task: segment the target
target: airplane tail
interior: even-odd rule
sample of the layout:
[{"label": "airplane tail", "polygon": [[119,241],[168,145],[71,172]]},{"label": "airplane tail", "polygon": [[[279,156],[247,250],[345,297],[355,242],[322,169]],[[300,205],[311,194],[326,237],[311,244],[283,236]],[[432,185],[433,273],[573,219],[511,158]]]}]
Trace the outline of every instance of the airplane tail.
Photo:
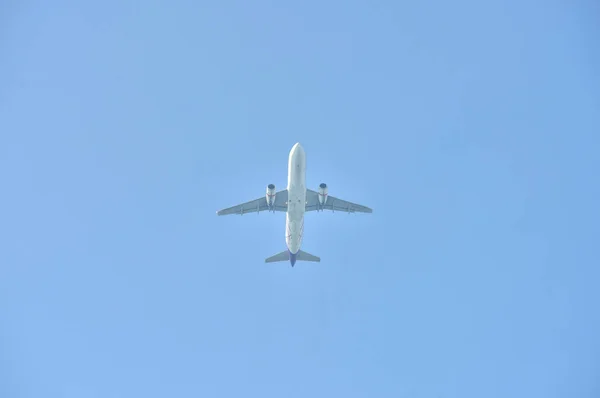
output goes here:
[{"label": "airplane tail", "polygon": [[298,261],[313,262],[320,262],[320,257],[315,256],[304,251],[300,250],[299,250],[296,257]]},{"label": "airplane tail", "polygon": [[290,254],[288,250],[287,250],[280,253],[274,255],[266,259],[265,258],[265,263],[288,261],[290,260]]},{"label": "airplane tail", "polygon": [[295,263],[295,261],[318,262],[320,262],[320,258],[306,252],[299,250],[296,254],[292,255],[290,253],[287,249],[286,251],[281,252],[270,257],[265,259],[265,263],[279,262],[288,261]]}]

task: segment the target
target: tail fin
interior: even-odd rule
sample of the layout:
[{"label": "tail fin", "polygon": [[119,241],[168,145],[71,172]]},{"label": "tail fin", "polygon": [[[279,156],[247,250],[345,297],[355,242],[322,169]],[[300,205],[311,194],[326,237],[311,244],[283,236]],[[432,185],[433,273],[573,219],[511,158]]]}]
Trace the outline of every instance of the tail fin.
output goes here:
[{"label": "tail fin", "polygon": [[295,254],[290,254],[289,250],[281,252],[270,257],[265,259],[265,263],[289,261],[293,264],[297,261],[316,262],[320,262],[320,258],[306,252],[300,250]]}]

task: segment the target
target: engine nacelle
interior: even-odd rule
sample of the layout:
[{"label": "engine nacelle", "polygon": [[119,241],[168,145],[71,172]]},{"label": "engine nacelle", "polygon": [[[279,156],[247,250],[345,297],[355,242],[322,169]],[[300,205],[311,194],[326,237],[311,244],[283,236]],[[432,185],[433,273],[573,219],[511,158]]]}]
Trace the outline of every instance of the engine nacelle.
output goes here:
[{"label": "engine nacelle", "polygon": [[275,185],[270,183],[267,187],[266,192],[266,197],[267,205],[270,207],[274,206],[276,195]]},{"label": "engine nacelle", "polygon": [[325,183],[321,183],[319,186],[319,190],[318,192],[319,196],[318,197],[320,206],[326,204],[328,196],[328,188],[326,184]]}]

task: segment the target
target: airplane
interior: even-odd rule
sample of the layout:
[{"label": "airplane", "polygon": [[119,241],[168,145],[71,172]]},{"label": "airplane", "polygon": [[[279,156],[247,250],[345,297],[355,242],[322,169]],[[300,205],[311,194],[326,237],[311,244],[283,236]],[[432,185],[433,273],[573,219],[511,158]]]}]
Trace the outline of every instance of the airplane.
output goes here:
[{"label": "airplane", "polygon": [[288,181],[287,188],[276,192],[274,184],[267,184],[266,196],[248,202],[217,211],[218,216],[234,214],[242,215],[248,213],[265,211],[272,212],[286,212],[286,250],[265,259],[265,263],[289,261],[294,268],[296,261],[320,262],[320,257],[315,256],[300,249],[302,243],[304,228],[304,212],[330,210],[351,213],[373,213],[371,208],[334,197],[328,194],[328,186],[324,183],[320,183],[318,192],[306,188],[306,156],[303,147],[297,142],[290,151],[288,161]]}]

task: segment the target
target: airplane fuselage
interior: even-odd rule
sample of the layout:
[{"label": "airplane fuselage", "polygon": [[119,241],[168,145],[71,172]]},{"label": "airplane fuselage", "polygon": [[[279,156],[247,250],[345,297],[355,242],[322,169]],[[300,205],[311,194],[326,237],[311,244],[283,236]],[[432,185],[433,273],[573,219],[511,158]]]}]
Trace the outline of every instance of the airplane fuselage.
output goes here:
[{"label": "airplane fuselage", "polygon": [[289,155],[288,166],[288,183],[287,187],[288,193],[288,199],[286,217],[286,243],[290,256],[290,261],[293,267],[296,261],[296,256],[301,247],[304,228],[304,217],[306,206],[306,159],[305,152],[301,145],[297,142],[292,148]]}]

